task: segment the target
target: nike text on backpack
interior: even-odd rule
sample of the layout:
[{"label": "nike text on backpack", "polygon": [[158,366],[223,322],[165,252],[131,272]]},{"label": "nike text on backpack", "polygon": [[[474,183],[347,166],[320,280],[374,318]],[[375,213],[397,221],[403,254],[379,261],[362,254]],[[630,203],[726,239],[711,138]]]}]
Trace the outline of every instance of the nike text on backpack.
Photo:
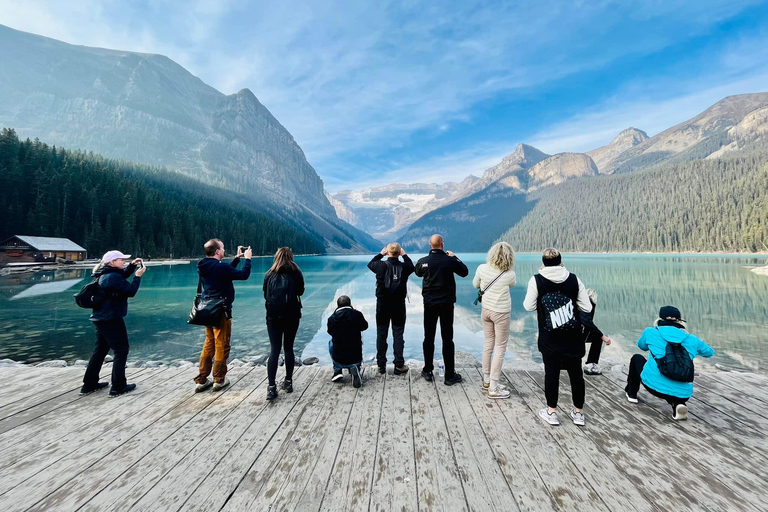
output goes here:
[{"label": "nike text on backpack", "polygon": [[291,275],[283,273],[271,273],[267,290],[266,307],[268,314],[274,318],[281,318],[295,313],[299,302],[298,296],[296,295],[294,281]]},{"label": "nike text on backpack", "polygon": [[482,297],[487,290],[507,271],[502,271],[485,287],[481,290],[478,290],[478,294],[473,304],[476,305],[480,302],[482,302]]},{"label": "nike text on backpack", "polygon": [[386,261],[387,268],[384,279],[384,287],[390,295],[394,295],[400,289],[404,286],[404,281],[402,278],[402,265],[393,265],[390,261]]},{"label": "nike text on backpack", "polygon": [[221,297],[202,299],[202,282],[200,278],[199,281],[197,291],[189,317],[188,324],[217,327],[221,325],[223,315],[227,313],[229,307],[226,302],[225,298]]},{"label": "nike text on backpack", "polygon": [[660,373],[664,376],[675,381],[686,382],[693,382],[694,378],[694,364],[687,350],[682,346],[682,342],[672,342],[665,339],[666,342],[665,353],[663,357],[657,358],[651,354],[656,362]]},{"label": "nike text on backpack", "polygon": [[579,327],[579,322],[576,320],[574,312],[574,305],[571,299],[558,289],[550,291],[546,278],[537,274],[535,277],[539,291],[539,300],[543,309],[544,327],[546,331],[553,331],[560,330],[575,329]]},{"label": "nike text on backpack", "polygon": [[105,294],[99,285],[99,278],[97,277],[91,282],[83,286],[79,292],[74,295],[75,301],[78,306],[82,308],[91,309],[97,308],[102,305],[106,298]]}]

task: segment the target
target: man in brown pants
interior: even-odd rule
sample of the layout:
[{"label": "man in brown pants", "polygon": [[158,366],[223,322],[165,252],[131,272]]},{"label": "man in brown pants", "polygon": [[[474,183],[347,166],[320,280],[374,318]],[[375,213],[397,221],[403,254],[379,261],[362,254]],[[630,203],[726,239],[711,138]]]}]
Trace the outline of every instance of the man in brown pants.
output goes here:
[{"label": "man in brown pants", "polygon": [[[224,263],[222,259],[225,255],[224,243],[218,239],[210,239],[204,246],[206,257],[200,260],[198,264],[198,271],[202,285],[202,299],[224,297],[228,307],[219,327],[206,326],[206,336],[199,362],[199,374],[195,379],[196,387],[195,392],[201,392],[213,386],[213,391],[218,391],[229,385],[229,381],[226,377],[227,369],[227,361],[230,351],[232,305],[235,299],[234,280],[246,280],[250,277],[252,251],[249,246],[243,253],[242,247],[238,247],[238,254],[230,264]],[[236,269],[242,256],[246,259],[242,269]],[[213,370],[213,383],[207,378]]]}]

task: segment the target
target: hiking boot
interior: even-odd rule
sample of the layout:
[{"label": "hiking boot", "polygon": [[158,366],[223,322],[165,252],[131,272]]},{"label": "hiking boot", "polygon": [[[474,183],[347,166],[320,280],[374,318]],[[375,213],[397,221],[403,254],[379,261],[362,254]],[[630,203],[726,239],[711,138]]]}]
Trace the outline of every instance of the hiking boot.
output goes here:
[{"label": "hiking boot", "polygon": [[290,380],[284,379],[281,385],[281,387],[284,391],[288,393],[292,393],[293,391],[292,380]]},{"label": "hiking boot", "polygon": [[266,400],[271,401],[277,398],[278,394],[277,387],[276,385],[271,385],[273,386],[268,386],[267,391]]},{"label": "hiking boot", "polygon": [[629,402],[635,404],[639,403],[639,400],[637,396],[632,396],[626,391],[625,390],[625,395],[628,401]]},{"label": "hiking boot", "polygon": [[105,382],[100,382],[93,386],[88,386],[84,385],[82,386],[79,395],[86,395],[105,388],[109,386],[109,384]]},{"label": "hiking boot", "polygon": [[395,366],[394,369],[394,374],[396,375],[400,375],[405,374],[409,371],[409,367],[405,365],[400,365],[402,366]]},{"label": "hiking boot", "polygon": [[583,370],[584,374],[589,375],[601,375],[602,373],[597,363],[588,363],[584,368]]},{"label": "hiking boot", "polygon": [[673,419],[677,421],[684,421],[688,419],[688,407],[684,404],[678,404],[674,409]]},{"label": "hiking boot", "polygon": [[386,366],[379,366],[378,369],[379,374],[385,374],[386,372]]},{"label": "hiking boot", "polygon": [[355,388],[359,388],[362,386],[362,382],[360,372],[360,368],[357,366],[353,366],[349,368],[349,373],[352,375],[353,379],[353,385]]},{"label": "hiking boot", "polygon": [[549,424],[555,426],[560,425],[560,422],[556,412],[549,413],[547,408],[539,410],[539,416],[545,421]]},{"label": "hiking boot", "polygon": [[494,389],[488,388],[487,393],[488,398],[493,399],[506,399],[510,397],[510,391],[502,386],[498,386]]},{"label": "hiking boot", "polygon": [[109,397],[116,397],[132,391],[136,389],[136,384],[127,384],[125,387],[120,390],[115,389],[113,385],[109,393]]},{"label": "hiking boot", "polygon": [[576,412],[573,408],[570,413],[570,416],[574,424],[580,426],[584,426],[585,424],[585,417],[583,413],[584,412]]},{"label": "hiking boot", "polygon": [[432,372],[427,372],[423,370],[421,372],[421,376],[428,382],[432,382],[434,377]]},{"label": "hiking boot", "polygon": [[337,382],[338,383],[343,381],[343,377],[342,370],[340,369],[334,371],[331,381],[333,382]]},{"label": "hiking boot", "polygon": [[225,388],[230,385],[230,383],[229,379],[225,379],[225,381],[220,383],[216,382],[215,381],[212,387],[212,391],[215,392],[219,391]]},{"label": "hiking boot", "polygon": [[449,378],[447,376],[444,380],[445,385],[451,386],[452,385],[462,382],[463,379],[459,373],[455,373],[453,377]]},{"label": "hiking boot", "polygon": [[195,389],[195,393],[203,392],[204,391],[211,388],[213,385],[213,381],[209,379],[206,378],[205,382],[196,384]]}]

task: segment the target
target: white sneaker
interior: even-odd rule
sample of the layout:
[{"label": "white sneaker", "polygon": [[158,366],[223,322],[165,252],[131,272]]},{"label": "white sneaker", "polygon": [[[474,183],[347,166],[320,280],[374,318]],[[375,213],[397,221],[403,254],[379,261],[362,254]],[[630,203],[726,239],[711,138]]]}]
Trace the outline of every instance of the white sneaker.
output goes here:
[{"label": "white sneaker", "polygon": [[219,391],[227,387],[230,383],[229,379],[225,379],[225,381],[221,383],[214,383],[212,389],[213,392]]},{"label": "white sneaker", "polygon": [[500,385],[495,388],[496,389],[490,388],[488,389],[487,394],[488,398],[493,399],[505,399],[509,398],[511,394],[509,390]]},{"label": "white sneaker", "polygon": [[212,387],[213,383],[210,379],[206,379],[205,383],[200,383],[196,384],[195,390],[195,394],[196,393],[202,392]]},{"label": "white sneaker", "polygon": [[684,404],[678,404],[675,408],[675,412],[672,418],[677,421],[684,421],[688,419],[688,407]]},{"label": "white sneaker", "polygon": [[625,390],[625,395],[628,401],[629,402],[635,404],[639,403],[639,399],[636,397],[634,397],[630,396]]},{"label": "white sneaker", "polygon": [[570,413],[570,416],[574,424],[580,426],[584,426],[585,424],[585,418],[583,413],[581,412],[576,412],[573,408]]},{"label": "white sneaker", "polygon": [[597,363],[590,363],[585,366],[583,370],[586,375],[601,375],[602,373]]},{"label": "white sneaker", "polygon": [[539,416],[545,421],[551,425],[555,426],[560,425],[560,422],[556,413],[556,412],[549,413],[547,408],[539,410]]}]

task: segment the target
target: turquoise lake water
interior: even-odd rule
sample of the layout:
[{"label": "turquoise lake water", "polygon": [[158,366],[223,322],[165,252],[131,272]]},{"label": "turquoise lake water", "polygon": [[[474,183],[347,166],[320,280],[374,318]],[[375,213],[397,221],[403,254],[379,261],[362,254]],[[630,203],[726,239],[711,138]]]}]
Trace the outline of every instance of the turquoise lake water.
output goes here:
[{"label": "turquoise lake water", "polygon": [[[747,267],[768,264],[767,257],[650,255],[566,255],[563,262],[590,287],[600,292],[595,322],[615,343],[603,351],[605,360],[624,361],[637,350],[634,343],[644,328],[652,324],[660,305],[677,305],[689,323],[689,330],[715,347],[718,354],[707,362],[766,373],[768,358],[768,277],[755,275]],[[86,311],[75,306],[72,296],[87,279],[88,270],[68,270],[0,278],[0,357],[30,362],[48,359],[88,359],[96,336]],[[186,323],[197,281],[196,263],[186,265],[149,267],[137,296],[129,301],[128,327],[131,346],[130,359],[156,360],[197,359],[204,335],[203,329]],[[371,256],[324,256],[297,258],[306,279],[303,316],[296,342],[296,353],[328,361],[325,323],[339,295],[348,294],[372,325],[364,335],[365,358],[375,354],[375,278],[366,265]],[[250,281],[236,283],[231,358],[268,353],[262,281],[272,259],[254,258]],[[541,361],[536,348],[536,314],[523,311],[522,304],[528,280],[540,266],[540,255],[518,254],[515,268],[519,281],[512,291],[511,336],[507,359]],[[480,307],[472,305],[476,292],[470,281],[477,266],[485,260],[485,254],[461,254],[471,273],[466,279],[457,279],[458,295],[455,318],[455,338],[457,349],[480,356],[483,342]],[[420,280],[414,276],[409,282],[408,322],[406,328],[406,358],[422,359],[421,345],[423,338]]]}]

